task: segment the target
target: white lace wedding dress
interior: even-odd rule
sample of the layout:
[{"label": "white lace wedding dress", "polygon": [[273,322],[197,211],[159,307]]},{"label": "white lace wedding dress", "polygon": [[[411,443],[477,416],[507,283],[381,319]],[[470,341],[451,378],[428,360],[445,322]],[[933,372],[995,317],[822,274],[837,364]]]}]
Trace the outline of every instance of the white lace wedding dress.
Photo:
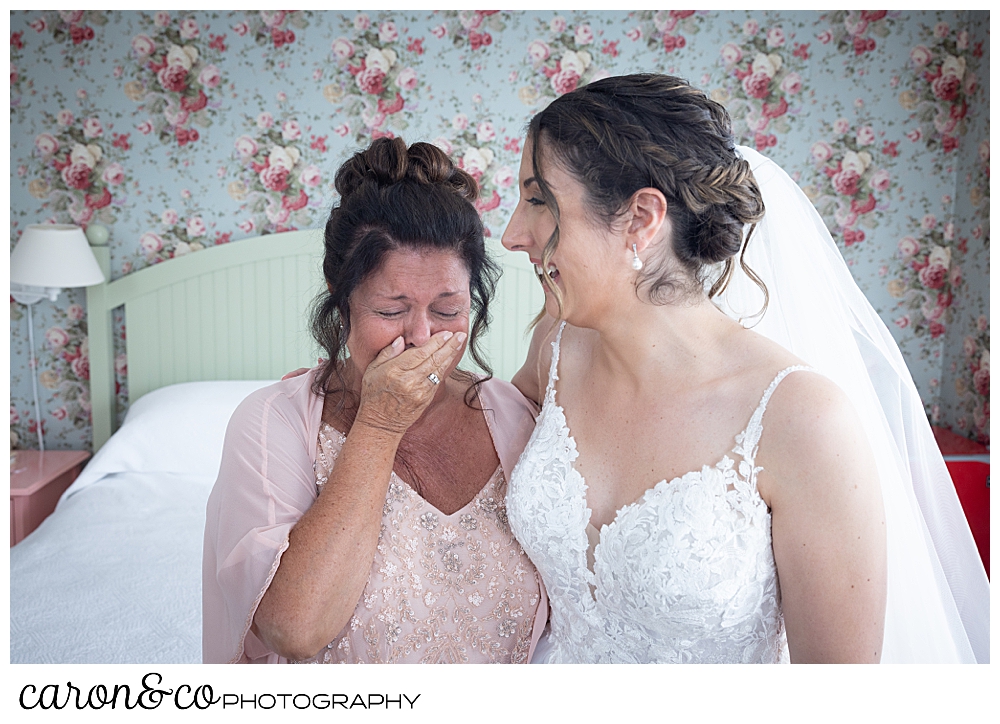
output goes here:
[{"label": "white lace wedding dress", "polygon": [[[791,367],[780,372],[763,395],[744,432],[738,435],[732,452],[714,465],[653,486],[637,501],[620,509],[612,523],[598,532],[589,523],[585,481],[572,465],[578,454],[562,408],[557,404],[554,384],[558,377],[559,349],[564,323],[557,332],[544,402],[533,433],[511,477],[507,505],[511,528],[542,576],[548,592],[551,614],[547,641],[539,646],[535,661],[561,663],[787,663],[788,655],[771,541],[771,514],[757,491],[755,459],[766,405],[775,388],[788,373],[808,367]],[[589,538],[597,538],[592,571],[588,566]]]}]

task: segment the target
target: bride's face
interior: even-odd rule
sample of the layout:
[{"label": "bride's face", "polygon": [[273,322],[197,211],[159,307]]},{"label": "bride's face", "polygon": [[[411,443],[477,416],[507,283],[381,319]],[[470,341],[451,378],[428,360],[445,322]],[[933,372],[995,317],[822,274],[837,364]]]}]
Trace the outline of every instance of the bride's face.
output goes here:
[{"label": "bride's face", "polygon": [[[608,292],[608,270],[617,268],[621,263],[613,253],[617,246],[613,230],[607,228],[587,209],[587,189],[559,164],[549,161],[543,152],[541,166],[547,183],[558,204],[559,222],[559,242],[546,270],[542,268],[543,251],[556,227],[556,218],[544,199],[532,168],[531,145],[526,145],[522,155],[519,176],[519,200],[502,238],[502,243],[509,251],[524,251],[535,266],[536,274],[546,273],[561,293],[563,304],[563,318],[579,326],[590,326],[589,319],[596,311],[608,308],[601,305],[601,296]],[[544,283],[546,311],[553,317],[560,317],[558,304],[550,289]]]}]

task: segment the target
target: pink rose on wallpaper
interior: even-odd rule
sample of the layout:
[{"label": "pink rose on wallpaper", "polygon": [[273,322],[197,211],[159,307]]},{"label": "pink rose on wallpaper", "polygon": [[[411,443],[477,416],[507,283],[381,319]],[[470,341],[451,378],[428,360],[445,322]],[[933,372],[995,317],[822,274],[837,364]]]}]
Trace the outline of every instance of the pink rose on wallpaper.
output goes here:
[{"label": "pink rose on wallpaper", "polygon": [[211,89],[217,88],[221,81],[221,72],[215,65],[209,64],[204,67],[199,74],[198,81],[204,86]]},{"label": "pink rose on wallpaper", "polygon": [[59,327],[51,327],[46,333],[46,340],[53,349],[59,349],[69,344],[70,338],[66,331]]},{"label": "pink rose on wallpaper", "polygon": [[75,119],[73,113],[65,109],[58,111],[57,120],[59,124],[64,126],[68,126],[72,125]]},{"label": "pink rose on wallpaper", "polygon": [[935,216],[931,214],[928,214],[922,217],[921,224],[922,228],[929,230],[934,228],[937,224],[937,220]]},{"label": "pink rose on wallpaper", "polygon": [[51,412],[52,416],[58,420],[62,420],[64,419],[69,415],[65,407],[59,407]]},{"label": "pink rose on wallpaper", "polygon": [[295,211],[304,208],[308,202],[308,197],[302,189],[300,189],[297,196],[286,196],[282,197],[282,207],[290,211]]},{"label": "pink rose on wallpaper", "polygon": [[720,49],[720,54],[726,65],[734,65],[743,59],[743,54],[740,48],[736,45],[732,43],[727,43]]},{"label": "pink rose on wallpaper", "polygon": [[140,248],[147,254],[153,254],[161,250],[164,246],[162,238],[158,235],[152,232],[147,232],[140,237]]},{"label": "pink rose on wallpaper", "polygon": [[850,122],[845,118],[840,118],[833,122],[833,129],[836,134],[841,135],[846,134],[850,129]]},{"label": "pink rose on wallpaper", "polygon": [[929,323],[928,329],[933,340],[943,335],[946,331],[946,326],[937,321],[933,321]]},{"label": "pink rose on wallpaper", "polygon": [[913,142],[919,141],[922,137],[922,130],[918,127],[906,133],[907,138]]},{"label": "pink rose on wallpaper", "polygon": [[349,39],[342,37],[340,37],[333,41],[332,47],[332,51],[335,57],[339,60],[346,60],[354,56],[355,50],[354,44]]},{"label": "pink rose on wallpaper", "polygon": [[495,130],[493,124],[487,121],[483,121],[477,126],[476,133],[477,141],[481,144],[487,143],[495,138]]},{"label": "pink rose on wallpaper", "polygon": [[374,67],[368,67],[357,74],[356,81],[358,86],[363,92],[375,95],[379,95],[385,91],[383,83],[386,74],[381,69]]},{"label": "pink rose on wallpaper", "polygon": [[93,216],[93,208],[86,206],[81,208],[76,206],[70,206],[70,215],[74,223],[78,225],[83,226],[89,223]]},{"label": "pink rose on wallpaper", "polygon": [[278,226],[283,226],[289,219],[291,213],[286,207],[269,204],[265,211],[267,217],[270,222]]},{"label": "pink rose on wallpaper", "polygon": [[822,163],[830,159],[833,155],[833,150],[829,143],[822,141],[814,143],[811,149],[811,155],[816,162]]},{"label": "pink rose on wallpaper", "polygon": [[68,188],[86,190],[90,185],[90,179],[91,169],[86,163],[78,162],[70,165],[64,168],[61,173],[63,179]]},{"label": "pink rose on wallpaper", "polygon": [[945,285],[947,278],[947,268],[938,261],[925,267],[919,271],[919,277],[922,284],[929,289],[938,289]]},{"label": "pink rose on wallpaper", "polygon": [[237,225],[241,231],[248,234],[254,231],[256,227],[253,219],[247,219]]},{"label": "pink rose on wallpaper", "polygon": [[890,187],[891,179],[889,172],[883,169],[879,169],[873,173],[869,181],[869,185],[874,189],[880,191],[886,190]]},{"label": "pink rose on wallpaper", "polygon": [[103,133],[103,128],[100,122],[97,118],[89,118],[84,121],[83,126],[83,131],[85,138],[91,139],[100,137]]},{"label": "pink rose on wallpaper", "polygon": [[349,124],[343,123],[336,126],[332,131],[339,136],[344,137],[350,133],[350,128]]},{"label": "pink rose on wallpaper", "polygon": [[403,90],[413,90],[417,85],[418,79],[416,71],[412,68],[408,67],[400,71],[396,79],[396,85]]},{"label": "pink rose on wallpaper", "polygon": [[467,128],[469,123],[468,118],[465,114],[458,114],[453,117],[452,122],[452,127],[457,130],[463,131]]},{"label": "pink rose on wallpaper", "polygon": [[542,41],[537,39],[529,43],[527,50],[529,57],[536,63],[542,62],[550,57],[551,51],[548,45]]},{"label": "pink rose on wallpaper", "polygon": [[256,123],[258,127],[263,130],[272,127],[274,123],[273,115],[267,112],[262,112],[257,116]]},{"label": "pink rose on wallpaper", "polygon": [[944,239],[948,241],[953,241],[955,232],[955,227],[953,222],[950,221],[946,223],[944,228],[943,235]]},{"label": "pink rose on wallpaper", "polygon": [[288,180],[289,170],[283,166],[279,165],[277,166],[267,166],[261,171],[259,175],[262,184],[267,190],[280,192],[288,189]]},{"label": "pink rose on wallpaper", "polygon": [[81,356],[74,359],[71,363],[71,368],[73,373],[78,379],[83,380],[89,379],[89,357],[85,356]]},{"label": "pink rose on wallpaper", "polygon": [[754,35],[759,31],[760,27],[758,21],[751,19],[746,21],[743,25],[743,31],[744,35],[750,36]]},{"label": "pink rose on wallpaper", "polygon": [[361,14],[356,15],[354,21],[354,27],[358,30],[362,31],[366,30],[371,26],[371,22],[369,16],[363,13],[359,13]]},{"label": "pink rose on wallpaper", "polygon": [[633,42],[639,40],[642,36],[642,31],[640,27],[634,27],[626,32],[626,37]]},{"label": "pink rose on wallpaper", "polygon": [[501,188],[509,188],[516,182],[515,174],[509,166],[501,166],[493,176],[493,181],[495,185]]},{"label": "pink rose on wallpaper", "polygon": [[183,126],[187,121],[189,116],[189,112],[183,108],[171,108],[169,105],[163,112],[164,117],[171,126]]},{"label": "pink rose on wallpaper", "polygon": [[154,130],[154,126],[150,120],[145,120],[136,126],[137,131],[138,131],[144,135],[148,135],[150,133]]},{"label": "pink rose on wallpaper", "polygon": [[141,34],[134,37],[131,44],[132,48],[138,56],[142,57],[150,55],[155,51],[156,47],[154,41],[146,35]]},{"label": "pink rose on wallpaper", "polygon": [[875,142],[875,134],[873,129],[869,126],[863,126],[858,129],[856,136],[856,139],[859,146],[869,145]]},{"label": "pink rose on wallpaper", "polygon": [[60,145],[57,139],[51,134],[44,133],[37,136],[35,140],[35,147],[45,156],[49,156],[54,154],[59,150]]},{"label": "pink rose on wallpaper", "polygon": [[935,25],[933,33],[936,38],[946,38],[950,31],[949,25],[944,22],[939,22]]},{"label": "pink rose on wallpaper", "polygon": [[72,304],[67,308],[66,313],[68,318],[74,321],[80,321],[86,316],[85,311],[81,305],[77,304]]},{"label": "pink rose on wallpaper", "polygon": [[443,38],[447,34],[448,30],[446,25],[440,23],[440,25],[433,27],[430,32],[437,38]]},{"label": "pink rose on wallpaper", "polygon": [[589,24],[583,24],[576,27],[574,35],[576,44],[580,46],[592,43],[594,39],[594,34]]},{"label": "pink rose on wallpaper", "polygon": [[782,81],[780,87],[782,91],[790,95],[795,95],[802,91],[802,77],[797,73],[791,71]]},{"label": "pink rose on wallpaper", "polygon": [[482,14],[478,12],[463,10],[459,12],[459,22],[462,27],[467,30],[473,30],[477,28],[481,25],[483,18]]},{"label": "pink rose on wallpaper", "polygon": [[186,79],[189,71],[181,65],[176,64],[174,65],[169,65],[161,69],[157,74],[158,81],[165,90],[179,93],[184,91],[187,87]]},{"label": "pink rose on wallpaper", "polygon": [[177,211],[171,208],[164,211],[161,215],[161,221],[164,225],[171,226],[175,225],[178,222],[179,218]]},{"label": "pink rose on wallpaper", "polygon": [[83,10],[68,10],[64,11],[59,11],[60,18],[68,24],[77,24],[82,20],[84,12]]},{"label": "pink rose on wallpaper", "polygon": [[869,213],[875,209],[876,203],[873,195],[869,194],[867,198],[863,200],[853,199],[851,202],[851,211],[854,213],[859,215]]},{"label": "pink rose on wallpaper", "polygon": [[378,30],[378,35],[380,43],[384,44],[394,42],[398,37],[398,32],[395,24],[391,21],[386,21],[381,23]]},{"label": "pink rose on wallpaper", "polygon": [[947,153],[953,151],[959,147],[959,140],[956,136],[946,135],[942,139],[942,150]]},{"label": "pink rose on wallpaper", "polygon": [[580,76],[575,70],[569,69],[560,71],[552,76],[551,83],[553,90],[558,94],[562,94],[570,92],[576,89]]},{"label": "pink rose on wallpaper", "polygon": [[554,16],[549,25],[552,32],[557,34],[565,32],[568,26],[567,21],[561,16]]},{"label": "pink rose on wallpaper", "polygon": [[186,226],[187,234],[192,238],[203,236],[208,231],[202,217],[196,216],[188,219]]},{"label": "pink rose on wallpaper", "polygon": [[189,17],[180,22],[180,37],[185,40],[190,40],[199,36],[199,28],[197,22],[193,17]]},{"label": "pink rose on wallpaper", "polygon": [[784,45],[786,39],[782,28],[778,27],[775,27],[768,30],[766,41],[768,48],[776,48]]},{"label": "pink rose on wallpaper", "polygon": [[923,45],[918,45],[913,48],[910,53],[910,59],[918,68],[923,67],[929,64],[933,58],[931,51]]},{"label": "pink rose on wallpaper", "polygon": [[763,99],[767,97],[769,93],[770,78],[764,71],[757,71],[743,79],[743,88],[747,95],[753,98]]},{"label": "pink rose on wallpaper", "polygon": [[122,184],[125,179],[125,172],[123,167],[119,163],[115,162],[108,165],[105,169],[102,175],[102,179],[108,184],[113,186]]},{"label": "pink rose on wallpaper", "polygon": [[318,186],[322,181],[321,170],[315,165],[309,165],[304,168],[299,177],[299,181],[303,186],[314,187]]},{"label": "pink rose on wallpaper", "polygon": [[30,23],[30,27],[36,31],[40,33],[44,31],[47,27],[47,23],[43,17],[39,17],[34,20]]},{"label": "pink rose on wallpaper", "polygon": [[837,192],[848,196],[854,196],[858,191],[858,182],[860,178],[859,174],[854,170],[849,169],[841,171],[833,176],[831,180],[834,187]]},{"label": "pink rose on wallpaper", "polygon": [[973,378],[973,383],[977,393],[985,397],[989,397],[990,386],[989,381],[989,368],[981,368],[975,372]]},{"label": "pink rose on wallpaper", "polygon": [[261,18],[266,26],[270,28],[280,26],[287,14],[281,10],[277,11],[260,11]]},{"label": "pink rose on wallpaper", "polygon": [[932,90],[935,96],[940,100],[947,101],[951,101],[955,99],[961,86],[961,81],[956,75],[942,75],[933,81],[932,86]]},{"label": "pink rose on wallpaper", "polygon": [[301,130],[297,121],[293,119],[287,119],[282,126],[282,138],[286,141],[291,141],[299,139],[301,136]]},{"label": "pink rose on wallpaper", "polygon": [[245,22],[240,22],[233,26],[232,27],[233,31],[238,35],[242,37],[246,35],[249,31],[249,25]]},{"label": "pink rose on wallpaper", "polygon": [[171,22],[171,17],[169,13],[164,11],[160,11],[155,13],[154,20],[155,25],[159,27],[168,27]]},{"label": "pink rose on wallpaper", "polygon": [[180,100],[181,108],[188,113],[193,113],[203,109],[207,106],[208,99],[205,93],[200,88],[196,97],[183,96]]}]

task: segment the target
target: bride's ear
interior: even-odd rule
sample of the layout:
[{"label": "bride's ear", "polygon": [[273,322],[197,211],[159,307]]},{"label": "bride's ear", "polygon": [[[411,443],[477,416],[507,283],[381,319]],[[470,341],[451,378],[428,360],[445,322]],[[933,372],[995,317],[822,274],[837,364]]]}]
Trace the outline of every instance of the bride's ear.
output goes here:
[{"label": "bride's ear", "polygon": [[649,245],[658,241],[665,231],[669,231],[670,223],[667,214],[667,201],[663,193],[657,189],[649,187],[638,190],[633,196],[629,205],[629,213],[626,234],[627,249],[631,253],[633,243],[638,253],[646,249]]}]

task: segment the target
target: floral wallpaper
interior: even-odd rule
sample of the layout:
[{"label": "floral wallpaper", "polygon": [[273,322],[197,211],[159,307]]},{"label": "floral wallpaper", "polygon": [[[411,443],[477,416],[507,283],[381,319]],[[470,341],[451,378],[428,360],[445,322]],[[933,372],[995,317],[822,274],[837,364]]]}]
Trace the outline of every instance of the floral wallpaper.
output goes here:
[{"label": "floral wallpaper", "polygon": [[[436,143],[481,182],[479,207],[497,254],[505,253],[496,242],[516,200],[516,173],[526,120],[555,97],[606,75],[652,70],[681,75],[728,107],[740,142],[756,147],[782,164],[816,204],[857,280],[901,346],[932,420],[985,443],[989,441],[989,13],[984,11],[392,11],[20,11],[10,13],[11,247],[30,222],[101,223],[110,228],[113,276],[251,236],[322,225],[334,195],[332,177],[341,161],[372,139],[389,135]],[[43,429],[52,448],[87,448],[90,442],[86,309],[84,290],[74,289],[34,307]],[[11,300],[11,429],[25,446],[36,445],[25,309]],[[122,400],[128,378],[120,314],[116,368]]]}]

